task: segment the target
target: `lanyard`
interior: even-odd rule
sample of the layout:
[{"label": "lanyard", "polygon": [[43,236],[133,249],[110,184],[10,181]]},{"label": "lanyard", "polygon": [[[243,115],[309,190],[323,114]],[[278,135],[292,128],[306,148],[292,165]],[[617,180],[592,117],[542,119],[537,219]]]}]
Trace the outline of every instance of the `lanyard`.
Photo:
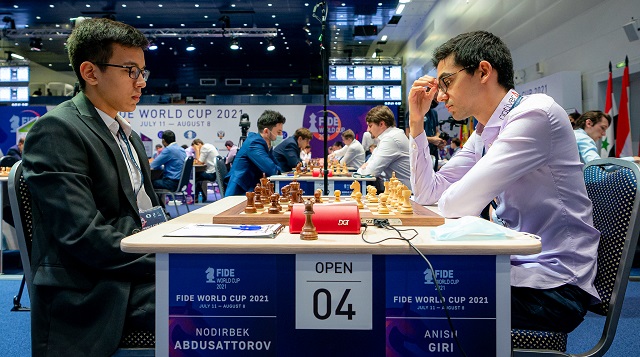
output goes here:
[{"label": "lanyard", "polygon": [[[140,174],[140,188],[139,186],[137,190],[134,188],[134,194],[136,198],[143,186],[144,182],[143,174],[141,169],[137,163],[133,155],[130,144],[121,126],[120,128],[119,126],[118,133],[121,139],[126,145],[128,151],[129,157],[133,163],[133,164]],[[123,155],[126,155],[122,149],[122,147],[120,147],[121,151],[122,151]]]}]

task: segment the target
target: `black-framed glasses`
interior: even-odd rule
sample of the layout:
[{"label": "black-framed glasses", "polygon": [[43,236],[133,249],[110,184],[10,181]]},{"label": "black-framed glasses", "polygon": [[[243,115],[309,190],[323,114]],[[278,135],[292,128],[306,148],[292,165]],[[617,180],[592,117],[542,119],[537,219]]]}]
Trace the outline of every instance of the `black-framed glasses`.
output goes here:
[{"label": "black-framed glasses", "polygon": [[474,68],[476,67],[475,65],[471,65],[463,68],[458,71],[455,72],[442,77],[438,79],[438,89],[444,94],[446,94],[449,86],[451,82],[451,77],[462,71]]},{"label": "black-framed glasses", "polygon": [[133,79],[137,80],[142,73],[143,80],[147,81],[148,78],[150,74],[150,71],[146,69],[142,69],[134,65],[121,65],[105,63],[94,63],[97,65],[107,66],[128,69],[130,78]]}]

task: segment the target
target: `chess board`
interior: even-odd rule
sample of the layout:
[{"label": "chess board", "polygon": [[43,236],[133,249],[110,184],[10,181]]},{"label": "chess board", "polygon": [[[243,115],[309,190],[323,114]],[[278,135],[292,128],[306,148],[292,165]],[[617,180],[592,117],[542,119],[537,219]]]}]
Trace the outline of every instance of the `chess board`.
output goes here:
[{"label": "chess board", "polygon": [[[361,222],[369,224],[373,223],[373,219],[388,219],[390,224],[394,225],[415,226],[438,226],[444,224],[444,218],[430,210],[410,200],[413,210],[413,214],[401,214],[397,209],[389,207],[390,214],[381,214],[377,212],[378,203],[371,203],[363,199],[362,201],[364,208],[360,209]],[[258,209],[258,213],[245,213],[246,199],[245,200],[213,217],[213,223],[230,224],[263,224],[280,223],[284,225],[289,225],[290,212],[286,211],[288,203],[281,203],[283,210],[282,212],[275,214],[267,212],[269,204],[265,205],[265,209]],[[335,201],[335,197],[331,196],[329,197],[323,197],[323,203],[316,203],[315,206]],[[341,197],[341,202],[356,202],[349,197]]]}]

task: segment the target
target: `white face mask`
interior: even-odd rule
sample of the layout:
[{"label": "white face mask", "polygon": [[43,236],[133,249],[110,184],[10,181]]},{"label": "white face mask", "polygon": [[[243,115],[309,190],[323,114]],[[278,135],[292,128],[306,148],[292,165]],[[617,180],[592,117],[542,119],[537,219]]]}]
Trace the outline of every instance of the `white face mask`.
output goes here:
[{"label": "white face mask", "polygon": [[271,142],[271,146],[274,147],[281,143],[283,140],[283,136],[281,135],[277,135],[275,140],[272,140]]}]

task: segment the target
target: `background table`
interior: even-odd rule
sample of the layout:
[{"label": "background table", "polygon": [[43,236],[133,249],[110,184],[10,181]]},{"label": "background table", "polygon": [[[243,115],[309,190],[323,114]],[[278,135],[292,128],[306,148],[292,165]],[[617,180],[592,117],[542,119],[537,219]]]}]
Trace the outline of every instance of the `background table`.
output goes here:
[{"label": "background table", "polygon": [[[304,190],[304,194],[310,196],[318,189],[324,190],[324,177],[302,176],[296,177],[288,175],[274,175],[269,177],[269,180],[275,183],[275,190],[279,193],[282,187],[291,183],[294,179],[300,183],[300,187]],[[377,180],[373,177],[365,177],[337,176],[328,177],[328,195],[333,195],[335,190],[340,190],[343,196],[351,194],[352,190],[349,186],[355,181],[359,181],[363,195],[366,195],[366,186],[367,182],[372,183]]]},{"label": "background table", "polygon": [[[413,241],[417,248],[428,256],[435,268],[435,277],[405,241],[392,240],[377,244],[366,244],[359,235],[320,235],[318,241],[302,241],[297,234],[282,233],[274,239],[264,239],[165,237],[163,235],[189,224],[211,222],[212,216],[246,199],[235,195],[122,240],[122,250],[129,252],[153,252],[157,255],[156,328],[156,356],[214,354],[242,357],[250,347],[258,356],[319,356],[323,355],[342,356],[363,355],[372,356],[426,354],[448,356],[459,348],[454,343],[434,288],[434,280],[439,281],[458,336],[467,353],[482,350],[484,355],[510,355],[510,254],[536,254],[541,248],[539,240],[523,235],[516,239],[448,242],[431,240],[428,227],[415,227],[419,234]],[[387,230],[369,228],[364,235],[367,240],[376,241],[392,235]]]}]

